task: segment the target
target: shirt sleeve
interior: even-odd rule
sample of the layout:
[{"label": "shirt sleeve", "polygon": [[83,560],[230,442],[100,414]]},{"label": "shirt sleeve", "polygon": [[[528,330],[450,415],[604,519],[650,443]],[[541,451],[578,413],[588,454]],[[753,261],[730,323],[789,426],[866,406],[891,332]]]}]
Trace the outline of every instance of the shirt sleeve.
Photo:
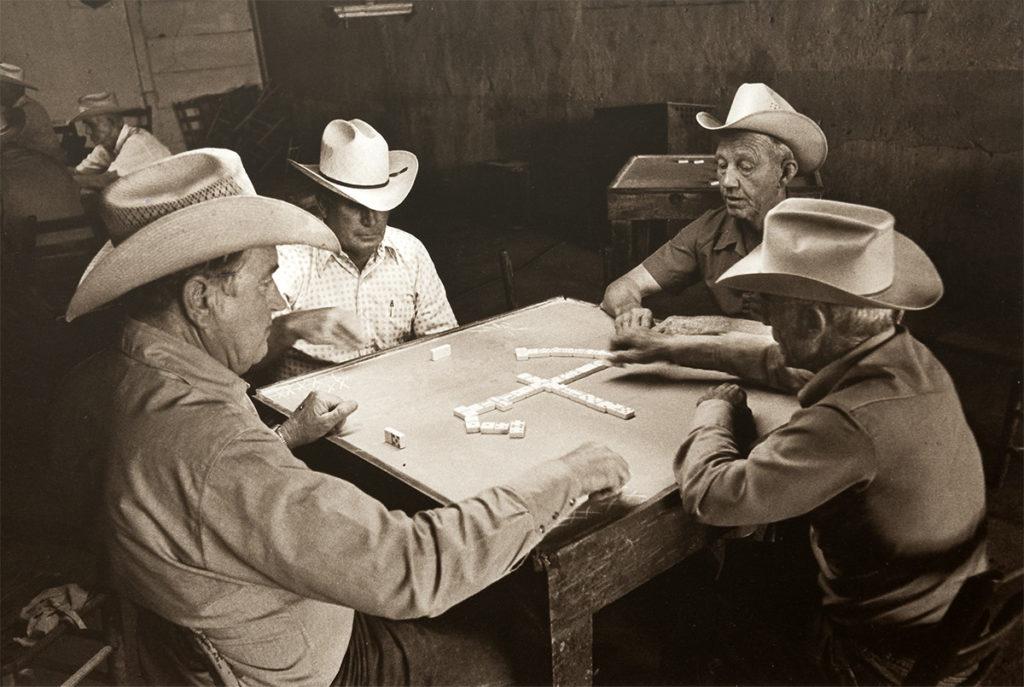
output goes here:
[{"label": "shirt sleeve", "polygon": [[797,412],[789,422],[756,445],[745,460],[739,453],[734,439],[731,406],[724,400],[710,400],[700,404],[694,416],[692,428],[676,459],[675,471],[684,507],[701,521],[715,526],[738,526],[770,523],[807,513],[853,485],[873,480],[876,465],[872,443],[861,426],[847,414],[835,408],[820,404]]},{"label": "shirt sleeve", "polygon": [[123,176],[151,163],[170,156],[170,151],[155,136],[143,129],[139,129],[125,139],[120,150],[110,165],[109,170],[116,171]]},{"label": "shirt sleeve", "polygon": [[301,245],[279,245],[277,248],[278,266],[273,276],[276,285],[287,305],[286,309],[275,314],[280,314],[294,311],[296,303],[306,291],[311,277],[314,256],[307,246]]},{"label": "shirt sleeve", "polygon": [[109,152],[102,146],[97,146],[75,167],[75,172],[88,174],[105,172],[109,168],[112,159]]},{"label": "shirt sleeve", "polygon": [[416,307],[413,325],[413,335],[418,337],[451,329],[457,326],[457,322],[446,296],[446,292],[430,256],[425,247],[417,241],[417,249],[418,253],[416,283]]},{"label": "shirt sleeve", "polygon": [[698,242],[703,236],[707,218],[710,213],[706,213],[686,226],[642,262],[643,265],[663,290],[671,288],[682,288],[698,282],[701,277],[698,256]]},{"label": "shirt sleeve", "polygon": [[390,510],[349,482],[307,469],[268,428],[245,430],[222,451],[208,473],[200,506],[204,564],[210,571],[219,569],[217,558],[226,556],[236,564],[240,560],[280,586],[300,595],[350,607],[361,612],[389,618],[409,618],[436,615],[502,577],[524,557],[554,523],[580,501],[582,485],[566,464],[555,460],[531,469],[528,475],[455,504],[410,515]]}]

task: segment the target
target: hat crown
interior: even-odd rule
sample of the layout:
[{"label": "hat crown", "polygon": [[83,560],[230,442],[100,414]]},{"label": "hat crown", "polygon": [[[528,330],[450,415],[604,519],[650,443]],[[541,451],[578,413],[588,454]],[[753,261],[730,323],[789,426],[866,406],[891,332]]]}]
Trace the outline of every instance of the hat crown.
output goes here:
[{"label": "hat crown", "polygon": [[795,275],[826,283],[849,293],[862,296],[878,293],[889,287],[893,282],[895,257],[895,221],[892,214],[882,209],[840,202],[805,198],[791,198],[783,201],[766,215],[763,244],[763,270],[767,272]]},{"label": "hat crown", "polygon": [[388,144],[384,138],[369,124],[359,119],[349,121],[340,119],[331,121],[324,130],[321,142],[320,163],[320,172],[329,179],[346,184],[367,187],[387,184],[389,180],[390,164]]},{"label": "hat crown", "polygon": [[162,159],[119,179],[108,187],[102,195],[101,213],[112,243],[117,245],[150,223],[177,210],[215,198],[234,196],[256,196],[255,190],[237,153],[225,149],[210,148],[190,151]]},{"label": "hat crown", "polygon": [[79,111],[84,112],[93,109],[110,107],[115,108],[119,107],[116,94],[108,91],[83,95],[78,100]]},{"label": "hat crown", "polygon": [[795,109],[783,98],[776,92],[765,84],[761,83],[744,83],[737,89],[727,117],[727,124],[730,124],[750,115],[756,113],[776,111],[794,113]]},{"label": "hat crown", "polygon": [[0,63],[0,73],[5,77],[11,78],[20,81],[24,81],[24,69],[16,65],[8,63]]}]

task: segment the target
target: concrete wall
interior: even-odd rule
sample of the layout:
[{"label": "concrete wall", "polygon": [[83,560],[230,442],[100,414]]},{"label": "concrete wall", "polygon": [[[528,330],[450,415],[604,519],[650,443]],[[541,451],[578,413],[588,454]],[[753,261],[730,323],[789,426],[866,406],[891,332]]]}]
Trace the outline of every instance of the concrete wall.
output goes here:
[{"label": "concrete wall", "polygon": [[831,198],[881,205],[894,212],[902,229],[932,252],[951,286],[963,284],[1019,314],[1021,286],[1022,71],[1021,4],[1018,0],[765,0],[751,3],[722,0],[487,1],[417,2],[413,16],[364,19],[333,27],[323,20],[321,3],[262,1],[257,3],[270,79],[293,87],[311,130],[330,118],[362,116],[378,126],[394,146],[412,148],[422,159],[421,186],[454,177],[455,171],[489,158],[531,160],[540,209],[572,223],[587,214],[586,171],[600,142],[590,140],[593,107],[668,100],[718,103],[723,114],[738,83],[764,80],[823,126],[832,148],[823,175]]},{"label": "concrete wall", "polygon": [[94,10],[76,0],[4,0],[0,9],[0,43],[3,60],[24,67],[27,80],[40,88],[34,95],[56,121],[64,121],[76,112],[77,98],[82,94],[104,90],[114,91],[122,105],[133,107],[147,104],[153,107],[153,132],[174,151],[185,149],[171,103],[209,93],[218,93],[243,84],[261,83],[261,72],[248,0],[114,0]]}]

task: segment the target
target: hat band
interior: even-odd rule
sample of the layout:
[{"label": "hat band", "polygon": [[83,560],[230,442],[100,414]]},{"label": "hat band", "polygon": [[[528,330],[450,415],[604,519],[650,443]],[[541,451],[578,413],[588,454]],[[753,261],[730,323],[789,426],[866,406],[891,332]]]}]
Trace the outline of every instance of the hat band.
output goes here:
[{"label": "hat band", "polygon": [[398,176],[404,173],[408,170],[408,166],[407,166],[398,171],[388,174],[389,178],[383,182],[378,184],[371,184],[367,185],[350,183],[335,178],[328,175],[321,170],[319,171],[320,175],[333,182],[349,188],[364,189],[376,189],[386,187],[390,182],[391,178]]}]

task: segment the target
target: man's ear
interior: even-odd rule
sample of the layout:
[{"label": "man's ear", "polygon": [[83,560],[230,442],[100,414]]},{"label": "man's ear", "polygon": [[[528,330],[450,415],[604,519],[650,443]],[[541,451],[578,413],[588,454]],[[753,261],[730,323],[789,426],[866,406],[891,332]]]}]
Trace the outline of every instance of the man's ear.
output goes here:
[{"label": "man's ear", "polygon": [[795,160],[789,159],[782,164],[782,174],[780,178],[780,186],[785,189],[788,185],[797,174],[798,170],[798,165]]},{"label": "man's ear", "polygon": [[827,318],[821,306],[817,304],[809,304],[799,309],[798,322],[806,340],[812,341],[817,345],[821,338],[825,334],[827,327]]},{"label": "man's ear", "polygon": [[207,278],[200,275],[196,275],[189,278],[182,287],[181,298],[183,311],[190,322],[197,326],[201,326],[208,322],[212,312],[215,291],[214,286]]}]

